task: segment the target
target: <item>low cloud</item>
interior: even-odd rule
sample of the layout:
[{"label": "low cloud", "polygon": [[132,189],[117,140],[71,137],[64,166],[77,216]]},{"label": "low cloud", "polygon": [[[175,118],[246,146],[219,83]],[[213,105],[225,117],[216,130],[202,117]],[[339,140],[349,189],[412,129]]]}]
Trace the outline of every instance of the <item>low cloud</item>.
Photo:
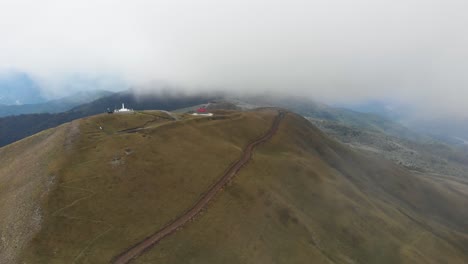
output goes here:
[{"label": "low cloud", "polygon": [[75,79],[100,80],[107,89],[126,87],[161,87],[160,83],[170,83],[172,87],[183,87],[185,91],[216,90],[238,93],[269,93],[306,96],[329,102],[360,101],[371,99],[389,99],[417,105],[432,112],[440,111],[461,115],[468,113],[468,74],[468,34],[466,30],[468,2],[455,0],[320,0],[316,1],[282,0],[193,1],[181,0],[143,1],[101,1],[5,0],[0,3],[0,71],[16,70],[28,73],[35,78],[48,93],[61,93]]}]

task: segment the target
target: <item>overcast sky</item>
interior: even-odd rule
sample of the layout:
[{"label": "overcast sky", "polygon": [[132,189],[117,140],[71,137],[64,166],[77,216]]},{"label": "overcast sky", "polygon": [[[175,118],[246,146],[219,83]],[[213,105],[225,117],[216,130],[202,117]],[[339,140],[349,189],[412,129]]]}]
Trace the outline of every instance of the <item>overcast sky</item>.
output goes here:
[{"label": "overcast sky", "polygon": [[186,89],[212,89],[243,92],[281,92],[287,94],[301,94],[328,101],[348,101],[374,99],[392,99],[456,113],[468,113],[468,2],[464,0],[271,0],[206,0],[122,1],[78,0],[74,1],[56,0],[0,0],[0,72],[21,71],[30,74],[49,92],[59,90],[76,77],[109,80],[111,84],[117,80],[129,86],[141,86],[155,81],[171,83]]}]

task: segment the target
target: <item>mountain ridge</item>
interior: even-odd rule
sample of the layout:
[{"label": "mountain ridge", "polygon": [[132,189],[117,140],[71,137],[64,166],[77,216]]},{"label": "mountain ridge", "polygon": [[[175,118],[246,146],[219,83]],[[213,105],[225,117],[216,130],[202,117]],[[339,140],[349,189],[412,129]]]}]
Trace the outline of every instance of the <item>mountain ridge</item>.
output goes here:
[{"label": "mountain ridge", "polygon": [[130,91],[116,93],[102,98],[89,103],[83,104],[73,108],[68,111],[59,113],[26,114],[17,116],[9,116],[0,118],[0,146],[4,146],[23,138],[29,136],[46,129],[55,127],[64,123],[77,119],[101,113],[107,112],[108,108],[113,109],[125,102],[128,107],[138,110],[158,109],[169,110],[173,110],[207,102],[214,99],[217,95],[204,94],[196,95],[188,95],[154,94],[146,96],[142,98],[138,97]]},{"label": "mountain ridge", "polygon": [[[252,160],[216,198],[201,216],[138,258],[134,263],[186,263],[188,259],[194,263],[270,263],[273,259],[279,263],[308,263],[312,260],[319,263],[439,263],[466,263],[468,244],[466,219],[467,185],[441,177],[427,177],[423,174],[415,174],[399,166],[362,152],[351,149],[327,136],[303,117],[288,113],[275,137],[256,150]],[[5,154],[16,150],[18,162],[31,150],[26,146],[58,133],[50,147],[57,149],[60,159],[49,166],[48,172],[40,176],[46,179],[53,174],[54,182],[40,208],[42,222],[40,230],[21,252],[20,260],[38,263],[103,263],[180,215],[238,158],[245,144],[267,131],[275,115],[270,111],[219,111],[211,118],[199,118],[179,113],[179,121],[157,117],[163,112],[151,111],[126,115],[111,115],[103,114],[74,121],[0,149]],[[0,167],[0,186],[13,186],[3,182],[9,174],[5,169],[15,170],[21,163]],[[117,132],[145,124],[143,128],[133,133]],[[8,155],[0,155],[0,165],[8,163]],[[19,206],[16,211],[32,211]]]}]

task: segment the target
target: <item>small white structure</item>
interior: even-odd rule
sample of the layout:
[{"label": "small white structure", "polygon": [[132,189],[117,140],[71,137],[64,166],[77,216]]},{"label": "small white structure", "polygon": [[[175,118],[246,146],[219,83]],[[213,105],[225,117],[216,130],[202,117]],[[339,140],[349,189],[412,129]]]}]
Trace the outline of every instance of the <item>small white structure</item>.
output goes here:
[{"label": "small white structure", "polygon": [[125,106],[123,102],[122,104],[122,108],[120,109],[116,109],[115,112],[118,113],[133,112],[133,111],[134,110],[125,108]]},{"label": "small white structure", "polygon": [[192,113],[192,115],[197,116],[213,116],[213,113]]}]

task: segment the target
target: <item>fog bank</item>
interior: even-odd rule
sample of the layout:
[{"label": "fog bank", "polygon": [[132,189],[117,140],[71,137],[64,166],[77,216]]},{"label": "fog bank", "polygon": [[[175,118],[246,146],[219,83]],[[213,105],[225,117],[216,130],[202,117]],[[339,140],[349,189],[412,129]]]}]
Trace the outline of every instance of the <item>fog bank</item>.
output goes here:
[{"label": "fog bank", "polygon": [[[216,90],[232,93],[269,94],[281,94],[310,97],[327,102],[365,101],[371,99],[387,99],[415,105],[428,111],[464,115],[468,112],[466,101],[468,94],[468,61],[467,2],[454,0],[321,0],[315,1],[283,0],[191,1],[185,0],[139,1],[82,0],[78,1],[28,0],[5,0],[0,3],[0,72],[16,71],[27,72],[47,94],[61,94],[69,90],[90,89],[94,87],[115,90],[129,87],[145,89],[162,89],[164,83],[189,92]],[[77,80],[92,80],[79,87]]]}]

